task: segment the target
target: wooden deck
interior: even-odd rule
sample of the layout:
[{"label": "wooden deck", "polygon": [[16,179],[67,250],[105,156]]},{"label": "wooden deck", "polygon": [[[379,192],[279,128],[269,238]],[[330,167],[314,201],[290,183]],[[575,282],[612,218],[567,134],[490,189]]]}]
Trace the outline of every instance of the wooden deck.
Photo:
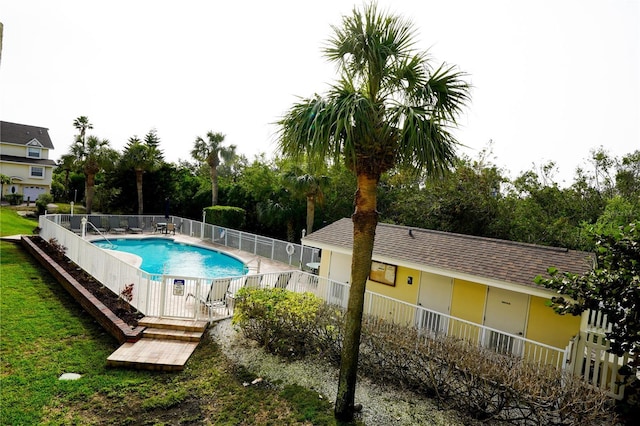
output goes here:
[{"label": "wooden deck", "polygon": [[204,321],[165,319],[150,317],[146,317],[139,321],[139,325],[147,327],[144,331],[141,339],[134,343],[125,343],[121,346],[107,358],[107,365],[113,367],[120,367],[151,370],[172,371],[181,371],[190,357],[197,347],[207,327],[208,323]]}]

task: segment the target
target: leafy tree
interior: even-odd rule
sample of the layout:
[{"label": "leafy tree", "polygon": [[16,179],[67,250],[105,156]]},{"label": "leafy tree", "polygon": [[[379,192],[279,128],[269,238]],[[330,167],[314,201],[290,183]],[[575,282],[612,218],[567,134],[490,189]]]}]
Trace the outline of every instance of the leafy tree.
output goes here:
[{"label": "leafy tree", "polygon": [[616,187],[618,194],[624,197],[631,202],[636,204],[640,204],[640,150],[635,150],[635,151],[624,156],[621,161],[617,169],[615,177]]},{"label": "leafy tree", "polygon": [[339,420],[352,420],[355,410],[354,401],[365,286],[370,270],[375,231],[378,219],[377,204],[377,189],[381,176],[399,163],[425,169],[429,173],[439,173],[451,165],[455,158],[455,138],[447,131],[468,99],[469,86],[452,67],[441,66],[433,71],[425,53],[414,50],[414,28],[411,23],[397,16],[378,13],[376,4],[369,4],[361,11],[354,9],[353,15],[343,17],[342,27],[333,27],[334,33],[323,53],[329,60],[338,64],[342,77],[324,97],[318,95],[295,104],[280,121],[280,148],[285,156],[300,158],[307,156],[319,162],[330,156],[338,161],[342,158],[358,179],[355,201],[351,286],[347,310],[338,391],[334,413]]},{"label": "leafy tree", "polygon": [[137,194],[138,214],[142,215],[144,210],[143,207],[143,173],[154,171],[159,168],[162,162],[162,155],[158,147],[159,140],[156,135],[154,129],[147,134],[144,143],[135,136],[130,138],[125,148],[121,161],[123,167],[129,169],[133,169],[135,173]]},{"label": "leafy tree", "polygon": [[606,334],[611,343],[610,352],[620,356],[627,352],[638,353],[640,349],[640,314],[638,308],[640,304],[640,230],[635,222],[618,228],[613,233],[596,235],[596,266],[586,274],[582,275],[559,271],[552,267],[548,271],[552,278],[547,279],[540,277],[535,278],[537,283],[556,291],[563,296],[552,297],[552,305],[557,313],[578,315],[588,309],[597,310],[607,315],[612,330]]},{"label": "leafy tree", "polygon": [[211,205],[214,206],[218,204],[218,178],[217,169],[220,164],[221,159],[225,161],[232,159],[235,155],[236,145],[223,146],[225,135],[221,133],[215,133],[209,130],[206,141],[201,137],[197,137],[191,152],[192,157],[198,161],[206,163],[209,167],[211,183]]},{"label": "leafy tree", "polygon": [[76,159],[74,155],[70,154],[66,154],[61,156],[61,157],[57,163],[56,169],[60,171],[64,172],[64,179],[63,183],[67,196],[67,200],[71,199],[70,190],[70,176],[71,172],[75,171],[76,167]]}]

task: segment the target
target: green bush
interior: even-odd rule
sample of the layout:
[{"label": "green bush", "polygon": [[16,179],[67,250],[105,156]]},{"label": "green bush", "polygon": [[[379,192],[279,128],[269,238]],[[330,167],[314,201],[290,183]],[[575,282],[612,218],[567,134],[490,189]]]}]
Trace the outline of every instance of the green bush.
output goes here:
[{"label": "green bush", "polygon": [[270,352],[289,357],[299,357],[308,354],[313,348],[308,343],[308,337],[316,327],[316,317],[323,300],[310,293],[297,293],[278,288],[259,289],[243,288],[237,292],[235,301],[233,323],[239,326],[246,338],[257,341]]},{"label": "green bush", "polygon": [[37,209],[37,213],[40,215],[44,214],[47,209],[47,205],[53,202],[53,198],[51,194],[45,193],[39,195],[35,202]]},{"label": "green bush", "polygon": [[[455,338],[446,336],[432,337],[417,329],[390,323],[375,317],[364,317],[359,358],[359,373],[379,383],[406,388],[435,399],[445,408],[452,409],[481,421],[493,419],[512,425],[532,424],[567,425],[608,424],[615,422],[612,400],[602,391],[591,387],[582,380],[554,368],[529,364],[518,357],[500,354]],[[237,293],[239,298],[233,322],[238,324],[246,337],[257,341],[270,352],[287,356],[317,355],[339,365],[343,336],[344,312],[338,307],[321,303],[311,295],[295,294],[279,289],[242,290]]]},{"label": "green bush", "polygon": [[245,222],[245,210],[239,207],[225,206],[212,206],[204,209],[205,211],[205,222],[222,227],[236,229],[243,229]]},{"label": "green bush", "polygon": [[10,204],[11,205],[18,205],[22,203],[23,201],[23,194],[6,194],[5,198]]}]

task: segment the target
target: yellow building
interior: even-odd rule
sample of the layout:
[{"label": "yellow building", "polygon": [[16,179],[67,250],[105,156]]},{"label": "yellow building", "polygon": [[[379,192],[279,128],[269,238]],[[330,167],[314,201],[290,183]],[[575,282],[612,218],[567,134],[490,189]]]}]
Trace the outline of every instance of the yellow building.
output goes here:
[{"label": "yellow building", "polygon": [[34,202],[40,194],[50,193],[53,173],[55,162],[49,158],[50,152],[54,147],[48,133],[47,128],[0,121],[0,173],[8,177],[11,182],[2,185],[1,194],[3,199],[10,194],[17,194],[22,195],[25,202],[29,200]]},{"label": "yellow building", "polygon": [[[565,249],[392,225],[382,223],[377,226],[371,272],[367,285],[367,291],[418,306],[412,313],[401,316],[419,327],[428,326],[434,330],[472,340],[482,339],[494,347],[503,347],[515,353],[514,345],[520,345],[518,353],[527,354],[529,342],[518,342],[510,336],[517,336],[563,350],[580,329],[580,317],[558,315],[546,304],[555,293],[534,284],[536,275],[546,275],[547,268],[552,266],[564,271],[583,273],[593,267],[594,257],[589,253]],[[319,275],[340,282],[350,282],[353,225],[351,219],[342,219],[305,237],[302,243],[321,250]],[[388,310],[380,315],[400,317],[395,313]]]}]

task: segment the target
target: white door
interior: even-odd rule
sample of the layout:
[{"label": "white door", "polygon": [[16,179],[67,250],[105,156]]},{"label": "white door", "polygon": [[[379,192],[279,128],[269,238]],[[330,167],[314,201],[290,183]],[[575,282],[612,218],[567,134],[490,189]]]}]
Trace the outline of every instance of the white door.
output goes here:
[{"label": "white door", "polygon": [[351,256],[346,254],[332,252],[330,262],[329,269],[328,278],[342,283],[349,283],[351,276]]},{"label": "white door", "polygon": [[[347,254],[332,252],[329,267],[328,278],[339,283],[349,283],[351,278],[351,256]],[[346,286],[335,283],[331,283],[328,292],[328,301],[341,306],[346,307],[348,303],[348,292]]]},{"label": "white door", "polygon": [[420,278],[418,298],[418,305],[430,311],[418,309],[416,317],[416,327],[420,329],[426,328],[432,332],[438,334],[446,332],[448,323],[447,318],[431,311],[449,315],[450,311],[452,292],[452,278],[440,275],[422,272]]},{"label": "white door", "polygon": [[[491,328],[510,334],[524,337],[529,301],[529,295],[515,292],[503,289],[490,287],[487,294],[487,299],[485,307],[485,314],[484,325]],[[483,343],[487,346],[498,350],[502,352],[519,355],[522,349],[522,342],[507,335],[499,332],[488,332],[484,334]]]}]

